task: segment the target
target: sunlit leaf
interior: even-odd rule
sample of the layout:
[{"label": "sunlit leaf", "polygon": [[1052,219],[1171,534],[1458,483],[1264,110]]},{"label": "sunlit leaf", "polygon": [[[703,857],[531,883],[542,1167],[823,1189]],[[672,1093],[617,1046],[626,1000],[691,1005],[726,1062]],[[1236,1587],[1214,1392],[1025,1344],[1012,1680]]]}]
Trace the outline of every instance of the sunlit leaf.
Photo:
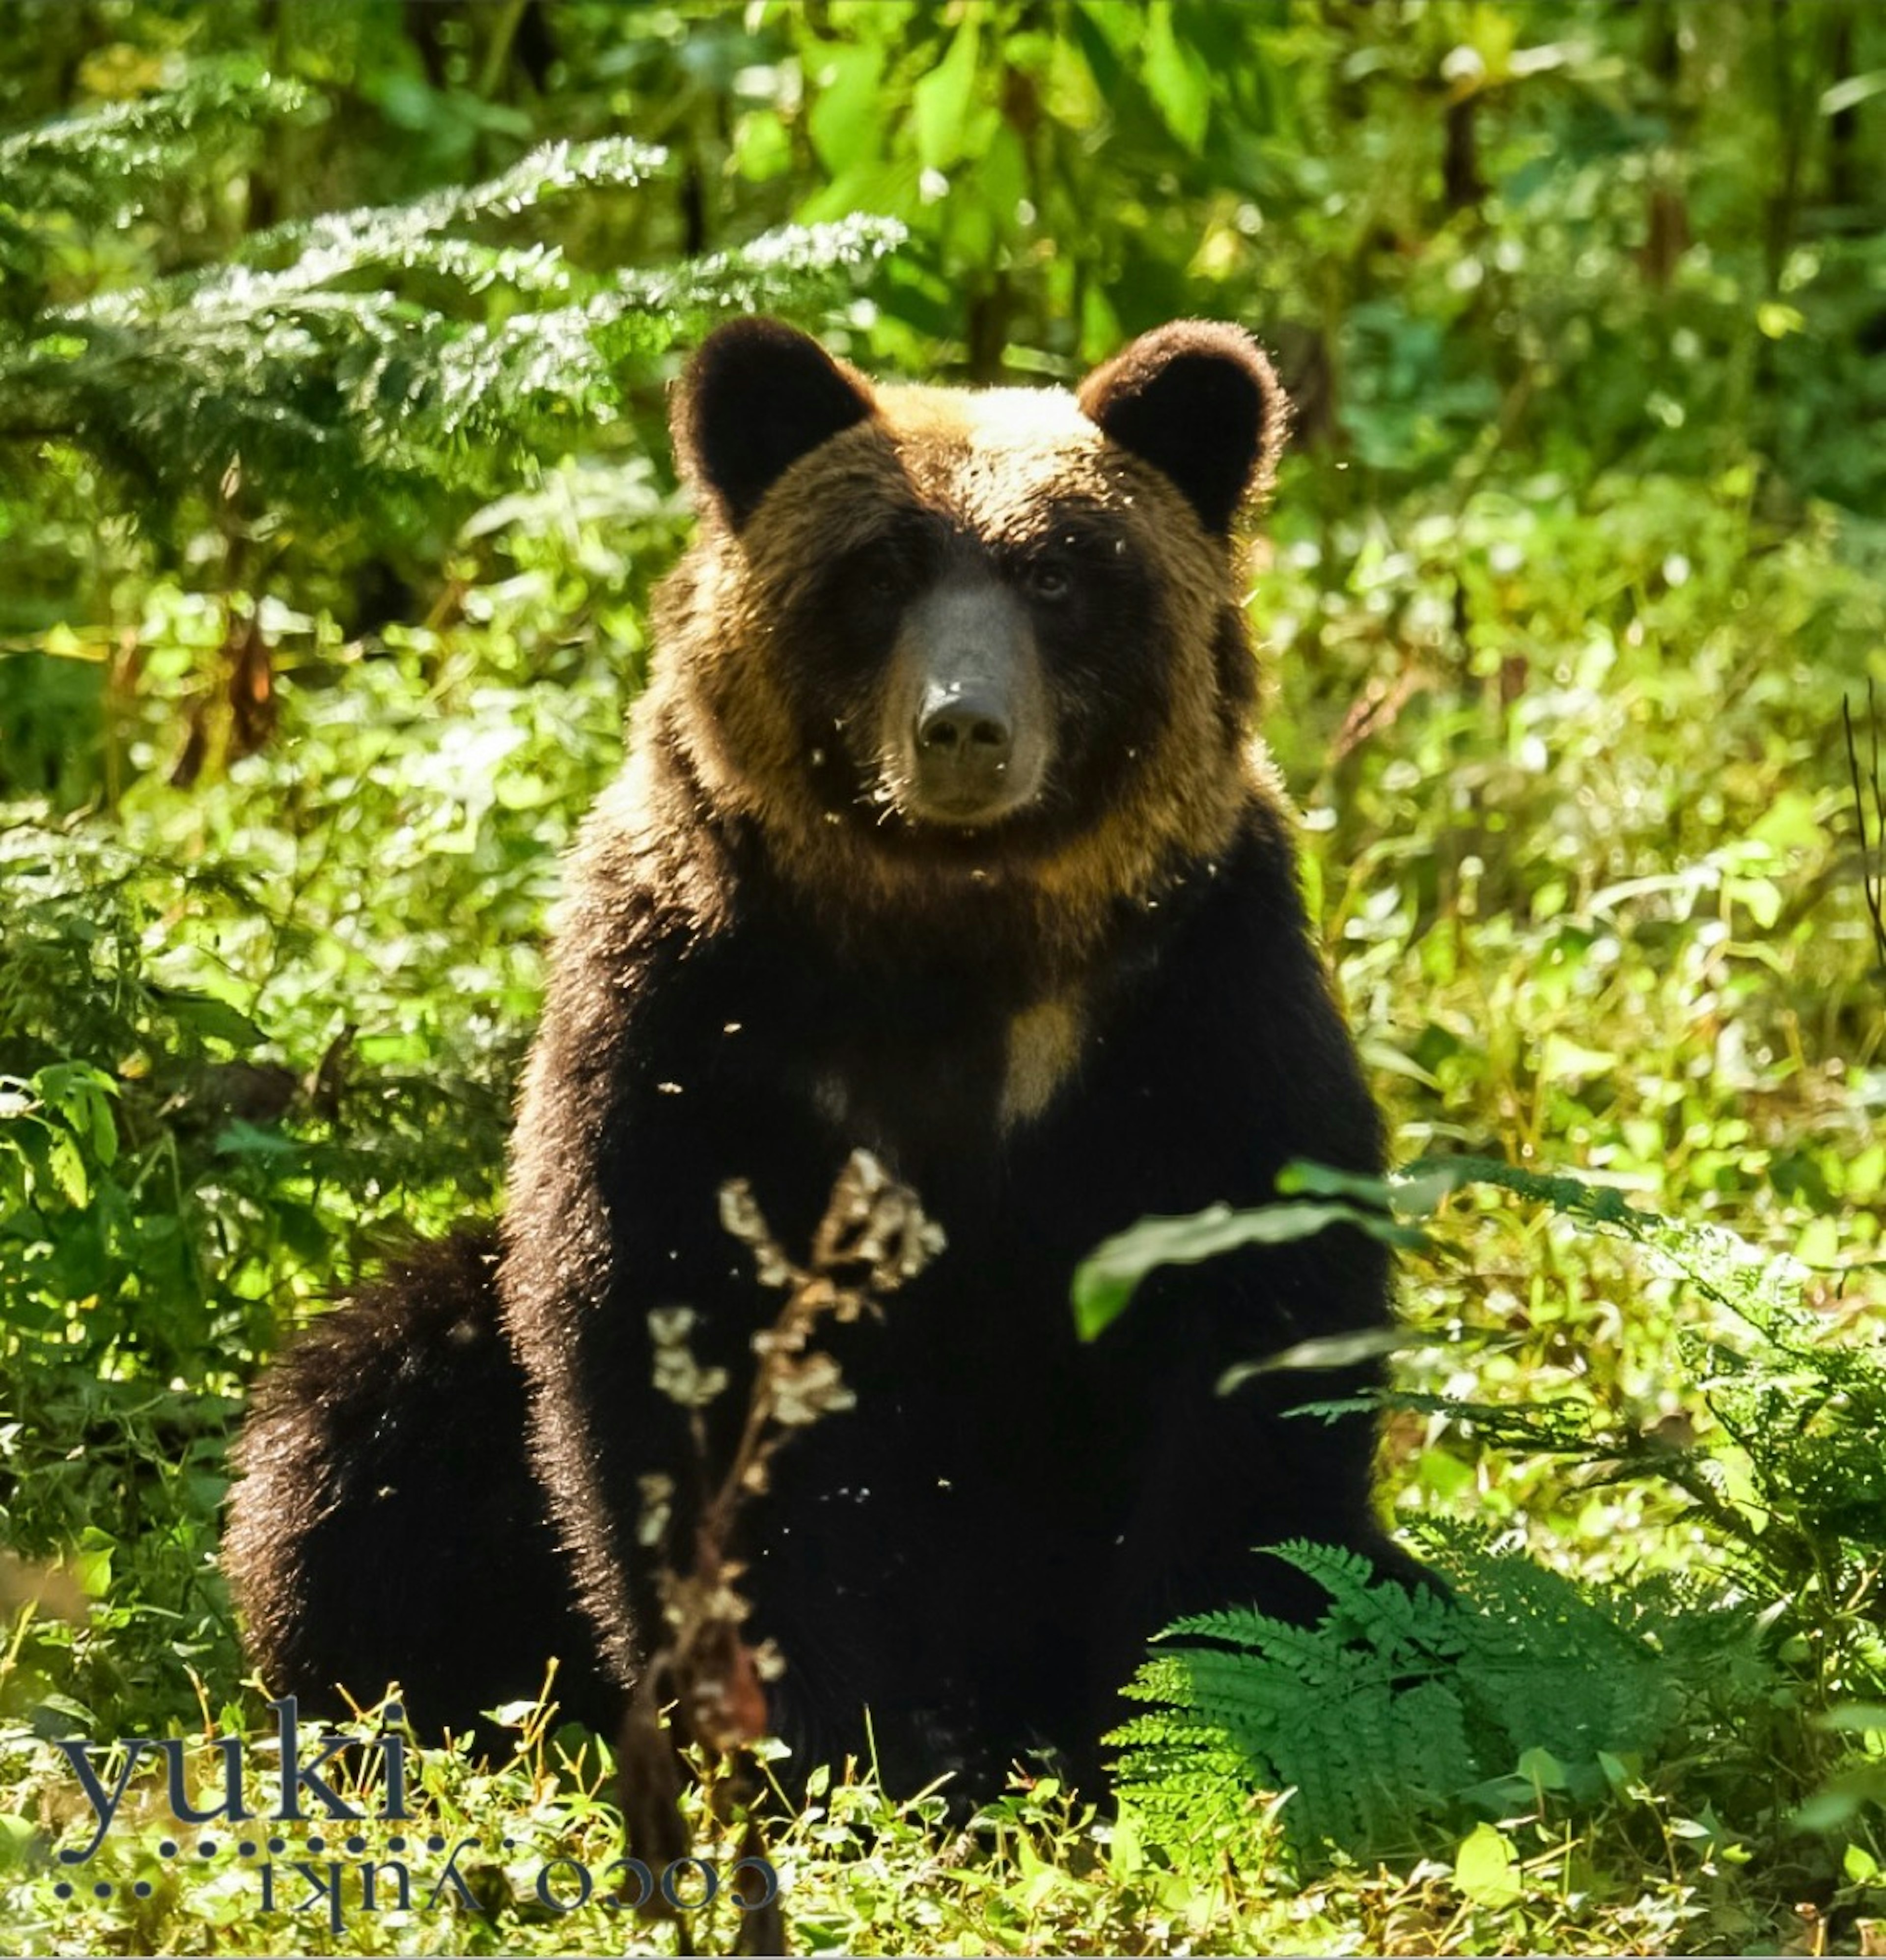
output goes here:
[{"label": "sunlit leaf", "polygon": [[978,19],[972,13],[956,30],[944,58],[917,83],[912,92],[912,116],[919,162],[926,170],[948,170],[962,154],[965,123],[975,84],[980,36]]},{"label": "sunlit leaf", "polygon": [[1462,1895],[1478,1905],[1497,1907],[1511,1904],[1520,1897],[1524,1888],[1512,1848],[1504,1834],[1489,1823],[1477,1825],[1459,1847],[1454,1863],[1454,1882]]},{"label": "sunlit leaf", "polygon": [[1285,1203],[1242,1212],[1222,1204],[1180,1217],[1149,1217],[1105,1242],[1076,1268],[1073,1290],[1076,1324],[1082,1339],[1093,1339],[1118,1317],[1146,1274],[1165,1265],[1197,1263],[1248,1246],[1291,1242],[1338,1224],[1355,1226],[1390,1244],[1411,1244],[1417,1236],[1413,1229],[1353,1205],[1331,1203]]}]

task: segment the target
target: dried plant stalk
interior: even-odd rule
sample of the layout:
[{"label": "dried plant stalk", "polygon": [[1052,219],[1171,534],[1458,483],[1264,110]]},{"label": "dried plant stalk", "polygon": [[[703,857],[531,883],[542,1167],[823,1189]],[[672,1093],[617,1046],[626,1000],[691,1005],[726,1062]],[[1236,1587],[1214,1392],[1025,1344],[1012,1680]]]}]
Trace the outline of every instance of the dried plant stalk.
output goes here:
[{"label": "dried plant stalk", "polygon": [[[759,1283],[785,1292],[779,1315],[752,1338],[756,1363],[745,1418],[731,1457],[716,1480],[708,1464],[703,1410],[728,1386],[724,1370],[700,1367],[687,1344],[695,1318],[687,1308],[664,1308],[650,1316],[657,1387],[688,1411],[706,1497],[685,1561],[670,1544],[676,1484],[666,1475],[644,1478],[640,1542],[655,1552],[665,1637],[647,1662],[632,1695],[619,1752],[623,1810],[631,1845],[650,1863],[689,1856],[679,1752],[691,1749],[712,1773],[717,1814],[751,1806],[762,1783],[753,1747],[768,1731],[765,1684],[782,1672],[786,1662],[769,1644],[749,1645],[741,1631],[751,1606],[737,1587],[742,1570],[731,1549],[743,1507],[768,1488],[772,1459],[795,1433],[854,1405],[836,1360],[812,1344],[822,1322],[849,1322],[882,1312],[883,1299],[921,1273],[943,1248],[943,1236],[908,1188],[896,1182],[870,1153],[855,1151],[844,1166],[803,1266],[785,1255],[744,1179],[722,1186],[720,1214],[725,1229],[752,1252]],[[742,1941],[752,1952],[778,1951],[783,1927],[752,1923],[768,1914],[743,1914]],[[657,1894],[642,1909],[649,1917],[673,1916]],[[759,1842],[759,1827],[749,1814],[745,1843]]]}]

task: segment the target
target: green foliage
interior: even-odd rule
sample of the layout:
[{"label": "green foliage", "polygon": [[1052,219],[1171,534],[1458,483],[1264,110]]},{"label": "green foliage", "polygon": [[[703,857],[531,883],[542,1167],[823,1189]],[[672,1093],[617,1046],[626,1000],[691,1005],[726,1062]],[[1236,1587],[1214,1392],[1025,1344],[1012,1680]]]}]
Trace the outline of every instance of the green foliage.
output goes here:
[{"label": "green foliage", "polygon": [[0,263],[8,276],[4,290],[11,301],[24,298],[14,285],[43,279],[59,234],[75,224],[117,224],[142,212],[156,185],[185,170],[200,170],[211,156],[223,158],[262,118],[291,116],[310,104],[310,93],[297,81],[271,78],[252,60],[206,64],[161,93],[107,103],[87,113],[62,116],[0,138]]},{"label": "green foliage", "polygon": [[1083,1340],[1094,1339],[1127,1306],[1139,1283],[1149,1272],[1165,1264],[1195,1262],[1248,1244],[1271,1243],[1312,1235],[1335,1223],[1351,1224],[1391,1244],[1407,1246],[1419,1242],[1419,1236],[1380,1212],[1364,1211],[1350,1205],[1309,1203],[1271,1206],[1238,1212],[1223,1204],[1183,1218],[1147,1218],[1102,1243],[1076,1268],[1072,1290],[1077,1324]]},{"label": "green foliage", "polygon": [[[472,235],[480,223],[517,220],[574,193],[635,190],[665,163],[664,154],[626,138],[545,144],[489,180],[409,201],[287,223],[252,235],[227,262],[46,309],[0,342],[0,436],[68,437],[105,457],[150,497],[222,486],[238,471],[269,503],[319,508],[323,500],[390,499],[394,510],[456,484],[488,488],[521,450],[555,451],[617,412],[625,367],[657,355],[721,310],[769,306],[790,310],[895,241],[895,226],[861,218],[770,237],[669,273],[586,273],[553,246],[503,247]],[[161,170],[166,143],[197,127],[208,105],[253,119],[302,98],[263,79],[244,92],[222,76],[126,114],[108,110],[0,144],[19,153],[26,207],[58,194],[65,176],[31,167],[46,156],[100,185],[95,221],[111,215],[102,190],[128,169]]]},{"label": "green foliage", "polygon": [[[0,681],[8,737],[0,757],[0,794],[51,788],[71,803],[95,789],[64,740],[75,711],[103,733],[116,686],[137,671],[67,625],[68,595],[148,551],[192,553],[192,533],[219,536],[223,584],[245,595],[266,589],[312,552],[326,577],[424,541],[498,489],[533,481],[543,461],[605,443],[665,351],[730,310],[800,310],[837,297],[901,235],[895,223],[867,216],[775,230],[682,263],[647,269],[587,262],[581,224],[610,224],[610,206],[653,189],[666,164],[661,149],[621,135],[545,142],[479,182],[252,227],[182,263],[153,219],[208,178],[254,189],[268,148],[320,123],[334,105],[298,79],[276,78],[250,57],[162,68],[163,88],[0,135],[0,453],[26,463],[24,489],[0,516],[0,531],[36,572],[0,598]],[[202,664],[228,688],[231,711],[205,728],[191,771],[256,746],[268,728],[272,635],[251,607],[230,619]],[[103,493],[120,514],[101,539],[84,511]],[[103,243],[127,230],[149,241],[142,266]],[[211,235],[228,227],[198,209],[195,230]]]},{"label": "green foliage", "polygon": [[[1425,1159],[1382,1181],[1301,1163],[1287,1168],[1280,1182],[1288,1192],[1311,1194],[1240,1214],[1217,1206],[1188,1217],[1149,1220],[1102,1248],[1076,1279],[1076,1317],[1086,1332],[1096,1311],[1123,1309],[1131,1282],[1158,1264],[1205,1259],[1242,1243],[1299,1239],[1343,1223],[1407,1246],[1433,1247],[1416,1219],[1435,1216],[1452,1193],[1474,1188],[1513,1194],[1583,1228],[1617,1236],[1646,1253],[1652,1272],[1680,1284],[1705,1311],[1679,1335],[1696,1397],[1716,1426],[1687,1443],[1673,1443],[1666,1427],[1654,1435],[1619,1432],[1587,1395],[1537,1398],[1504,1406],[1395,1392],[1395,1405],[1458,1421],[1503,1448],[1583,1457],[1617,1474],[1655,1474],[1683,1487],[1748,1571],[1776,1598],[1838,1602],[1840,1618],[1869,1619],[1886,1632],[1886,1485],[1875,1437],[1886,1430],[1886,1346],[1870,1324],[1844,1336],[1803,1301],[1814,1274],[1795,1255],[1764,1252],[1725,1227],[1673,1220],[1630,1204],[1620,1192],[1472,1156]],[[1232,1393],[1260,1363],[1230,1370],[1220,1388]],[[1283,1364],[1314,1366],[1328,1360],[1320,1348]]]},{"label": "green foliage", "polygon": [[1726,1599],[1690,1599],[1657,1583],[1585,1589],[1521,1555],[1500,1554],[1457,1532],[1430,1545],[1452,1596],[1378,1580],[1360,1556],[1298,1542],[1277,1554],[1321,1584],[1331,1602],[1314,1628],[1298,1628],[1242,1608],[1193,1616],[1174,1624],[1128,1691],[1161,1707],[1118,1730],[1121,1793],[1161,1843],[1250,1855],[1254,1790],[1290,1792],[1280,1815],[1297,1852],[1312,1858],[1331,1844],[1359,1855],[1405,1852],[1471,1806],[1500,1815],[1519,1799],[1545,1790],[1587,1808],[1625,1775],[1624,1758],[1652,1758],[1681,1729],[1688,1747],[1741,1720],[1771,1672],[1751,1608]]},{"label": "green foliage", "polygon": [[[1614,1475],[1659,1475],[1690,1496],[1741,1577],[1812,1628],[1829,1686],[1872,1694],[1867,1673],[1886,1659],[1886,1468],[1875,1440],[1886,1429],[1886,1344],[1869,1317],[1843,1332],[1803,1303],[1814,1275],[1797,1257],[1763,1252],[1724,1227],[1674,1221],[1630,1205],[1618,1192],[1482,1160],[1462,1157],[1415,1165],[1390,1186],[1392,1201],[1407,1210],[1433,1209],[1448,1192],[1473,1185],[1506,1190],[1579,1224],[1620,1236],[1648,1255],[1653,1271],[1677,1282],[1701,1309],[1679,1336],[1697,1402],[1709,1418],[1687,1443],[1662,1425],[1655,1433],[1619,1433],[1586,1402],[1562,1398],[1528,1407],[1449,1412],[1461,1420],[1496,1424],[1501,1446],[1580,1455]],[[1413,1405],[1439,1412],[1430,1398]]]},{"label": "green foliage", "polygon": [[[1830,1715],[1815,1744],[1787,1720],[1754,1752],[1769,1780],[1784,1757],[1792,1788],[1804,1827],[1835,1831],[1882,1790],[1865,1713],[1886,1692],[1886,1526],[1878,1438],[1886,1424],[1886,1346],[1870,1322],[1841,1335],[1802,1302],[1812,1273],[1792,1255],[1764,1253],[1725,1227],[1675,1222],[1629,1204],[1620,1192],[1479,1157],[1428,1159],[1383,1182],[1299,1164],[1281,1182],[1296,1198],[1242,1217],[1246,1230],[1299,1237],[1341,1220],[1379,1228],[1393,1209],[1407,1233],[1461,1191],[1509,1192],[1576,1226],[1626,1239],[1690,1297],[1697,1310],[1678,1334],[1689,1409],[1648,1426],[1622,1426],[1585,1390],[1493,1403],[1395,1389],[1380,1398],[1503,1451],[1557,1458],[1583,1467],[1587,1486],[1652,1478],[1683,1494],[1731,1594],[1697,1602],[1660,1577],[1589,1592],[1520,1555],[1492,1559],[1459,1538],[1441,1538],[1439,1564],[1458,1589],[1448,1602],[1366,1584],[1366,1564],[1318,1548],[1286,1547],[1285,1555],[1325,1585],[1334,1604],[1313,1633],[1236,1612],[1182,1621],[1168,1637],[1213,1640],[1156,1658],[1134,1691],[1171,1707],[1120,1732],[1131,1752],[1123,1773],[1174,1842],[1247,1831],[1253,1790],[1296,1788],[1296,1810],[1284,1815],[1299,1849],[1330,1841],[1356,1851],[1415,1841],[1419,1827],[1537,1748],[1551,1757],[1554,1789],[1575,1799],[1604,1793],[1585,1771],[1603,1758],[1652,1755],[1680,1728],[1685,1748],[1749,1749],[1776,1707],[1751,1635],[1755,1612],[1787,1640],[1795,1698]],[[1240,1242],[1221,1209],[1160,1223],[1158,1258],[1202,1258]],[[1709,1721],[1675,1691],[1687,1680],[1721,1696]],[[1252,1368],[1230,1371],[1220,1389],[1235,1393]],[[1312,1404],[1306,1417],[1356,1405]]]},{"label": "green foliage", "polygon": [[[137,777],[122,807],[140,848],[104,827],[14,804],[0,832],[0,1532],[24,1554],[109,1548],[113,1578],[82,1641],[55,1621],[36,1624],[0,1688],[18,1706],[55,1694],[68,1724],[105,1733],[196,1707],[191,1668],[232,1683],[239,1672],[227,1598],[212,1566],[227,1437],[240,1386],[302,1312],[403,1239],[493,1201],[501,1171],[516,1071],[541,987],[541,946],[561,848],[619,756],[622,673],[639,659],[645,576],[636,563],[672,550],[675,513],[646,471],[566,469],[474,515],[460,548],[477,624],[406,628],[329,679],[332,632],[278,606],[279,740],[186,792]],[[193,648],[221,628],[218,607],[172,585],[149,590],[149,717],[128,718],[122,737],[134,756],[193,698]]]}]

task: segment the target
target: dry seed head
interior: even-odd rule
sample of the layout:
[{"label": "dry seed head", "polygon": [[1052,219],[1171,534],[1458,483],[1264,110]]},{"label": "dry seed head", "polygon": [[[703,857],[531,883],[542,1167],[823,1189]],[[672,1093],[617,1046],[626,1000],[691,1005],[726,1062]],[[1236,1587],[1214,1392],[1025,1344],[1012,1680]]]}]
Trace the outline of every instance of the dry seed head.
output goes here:
[{"label": "dry seed head", "polygon": [[664,1537],[671,1515],[675,1489],[674,1479],[663,1473],[648,1473],[638,1477],[638,1482],[641,1496],[641,1510],[637,1541],[646,1548],[657,1546]]},{"label": "dry seed head", "polygon": [[788,1428],[806,1426],[827,1414],[848,1409],[855,1405],[855,1397],[844,1382],[838,1363],[828,1354],[816,1351],[795,1362],[781,1359],[774,1363],[771,1414],[775,1421]]},{"label": "dry seed head", "polygon": [[719,1192],[720,1218],[724,1230],[752,1250],[755,1257],[758,1278],[762,1285],[783,1286],[790,1284],[795,1277],[794,1269],[772,1235],[746,1179],[737,1179],[724,1182]]},{"label": "dry seed head", "polygon": [[657,1348],[653,1382],[657,1391],[683,1408],[701,1408],[714,1399],[727,1387],[728,1376],[726,1370],[717,1367],[702,1368],[685,1346]]},{"label": "dry seed head", "polygon": [[658,1349],[676,1347],[683,1343],[695,1324],[695,1315],[692,1309],[680,1306],[659,1308],[650,1311],[647,1317],[652,1338]]},{"label": "dry seed head", "polygon": [[927,1219],[914,1191],[891,1178],[879,1161],[867,1151],[853,1153],[835,1185],[832,1199],[815,1242],[813,1265],[828,1274],[861,1265],[869,1268],[868,1290],[888,1293],[919,1274],[944,1246],[941,1229]]}]

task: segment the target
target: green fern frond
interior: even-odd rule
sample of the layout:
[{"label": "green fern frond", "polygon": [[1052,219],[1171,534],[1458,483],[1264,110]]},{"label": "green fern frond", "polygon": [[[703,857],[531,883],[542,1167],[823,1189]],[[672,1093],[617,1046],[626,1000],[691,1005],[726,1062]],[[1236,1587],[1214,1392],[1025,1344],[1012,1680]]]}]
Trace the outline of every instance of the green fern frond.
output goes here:
[{"label": "green fern frond", "polygon": [[1600,1754],[1653,1753],[1709,1691],[1732,1677],[1739,1693],[1764,1676],[1767,1653],[1751,1608],[1655,1582],[1598,1594],[1465,1532],[1432,1530],[1423,1545],[1455,1590],[1451,1597],[1378,1580],[1353,1552],[1298,1543],[1278,1554],[1330,1591],[1331,1606],[1315,1628],[1292,1628],[1247,1610],[1196,1615],[1171,1628],[1127,1692],[1159,1707],[1116,1731],[1121,1789],[1137,1809],[1175,1829],[1224,1825],[1228,1774],[1241,1786],[1245,1818],[1260,1792],[1293,1791],[1282,1814],[1291,1843],[1303,1854],[1329,1844],[1376,1853],[1414,1841],[1423,1825],[1458,1811],[1475,1789],[1510,1774],[1528,1749],[1543,1748],[1595,1788]]},{"label": "green fern frond", "polygon": [[0,138],[0,214],[39,214],[107,223],[138,208],[148,199],[154,183],[177,173],[210,144],[263,123],[291,116],[309,104],[310,92],[297,81],[272,76],[256,62],[234,59],[199,64],[184,73],[173,87],[149,95],[49,120]]},{"label": "green fern frond", "polygon": [[[274,501],[323,510],[425,502],[453,486],[489,492],[520,453],[568,450],[580,433],[620,415],[625,379],[724,313],[762,307],[797,312],[829,298],[902,237],[894,222],[864,218],[781,231],[672,271],[598,273],[574,267],[552,246],[494,243],[466,230],[533,213],[549,201],[574,194],[638,189],[664,166],[663,152],[625,138],[545,145],[484,183],[281,225],[246,241],[233,260],[49,310],[21,335],[0,335],[0,436],[62,437],[87,446],[157,499],[221,482],[234,460]],[[246,98],[196,91],[164,110],[155,97],[119,122],[154,142],[200,118],[209,101]],[[27,132],[27,150],[52,138]]]},{"label": "green fern frond", "polygon": [[504,250],[453,235],[451,229],[496,216],[514,218],[558,196],[579,192],[638,189],[665,167],[666,151],[624,138],[609,138],[582,144],[558,142],[541,146],[498,176],[479,184],[434,192],[400,205],[365,207],[287,222],[256,234],[227,262],[103,294],[57,311],[51,317],[79,328],[86,324],[149,325],[187,308],[205,321],[279,312],[297,300],[367,272],[428,271],[456,281],[472,291],[501,284],[513,290],[561,294],[587,286],[552,247]]}]

